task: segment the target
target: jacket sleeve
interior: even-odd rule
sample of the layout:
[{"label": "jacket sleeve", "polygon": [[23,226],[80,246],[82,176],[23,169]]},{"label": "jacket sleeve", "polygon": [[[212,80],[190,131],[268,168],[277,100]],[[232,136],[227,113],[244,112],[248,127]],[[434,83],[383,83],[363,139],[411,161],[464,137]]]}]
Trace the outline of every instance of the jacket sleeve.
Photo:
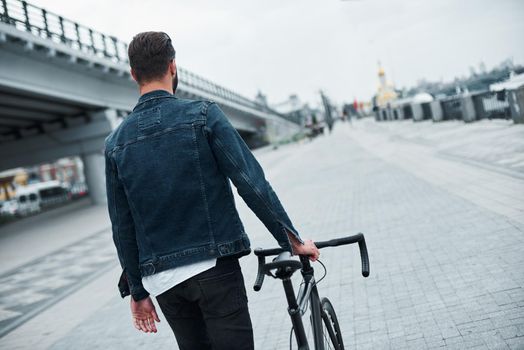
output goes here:
[{"label": "jacket sleeve", "polygon": [[216,103],[212,103],[207,106],[207,120],[205,128],[211,148],[220,170],[231,179],[239,194],[250,208],[257,216],[274,237],[282,248],[291,251],[291,245],[287,232],[291,233],[302,243],[300,236],[292,224],[278,197],[266,179],[262,168],[239,134]]},{"label": "jacket sleeve", "polygon": [[117,250],[118,257],[123,270],[118,283],[118,287],[122,298],[130,294],[135,301],[145,298],[150,294],[143,288],[139,266],[139,259],[135,228],[127,198],[122,184],[118,177],[116,165],[111,157],[111,154],[105,151],[105,162],[106,184],[108,209],[112,227],[112,237]]}]

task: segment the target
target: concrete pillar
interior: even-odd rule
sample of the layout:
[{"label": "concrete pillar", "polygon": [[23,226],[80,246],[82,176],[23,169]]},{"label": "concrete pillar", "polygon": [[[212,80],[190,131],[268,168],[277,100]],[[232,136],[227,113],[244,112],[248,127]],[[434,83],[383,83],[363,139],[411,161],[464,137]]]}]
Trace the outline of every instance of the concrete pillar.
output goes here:
[{"label": "concrete pillar", "polygon": [[105,179],[105,160],[103,152],[102,151],[96,152],[84,154],[81,156],[84,166],[84,172],[87,186],[88,186],[89,195],[93,204],[98,204],[102,205],[107,203]]},{"label": "concrete pillar", "polygon": [[433,121],[437,122],[443,120],[443,112],[441,102],[437,100],[438,101],[432,101],[430,104],[431,111],[432,115]]},{"label": "concrete pillar", "polygon": [[404,114],[403,107],[401,106],[396,106],[393,110],[393,119],[396,120],[403,120],[404,118]]},{"label": "concrete pillar", "polygon": [[476,117],[475,108],[472,96],[464,96],[461,101],[462,107],[462,111],[463,121],[466,122],[472,122],[476,120],[477,119]]},{"label": "concrete pillar", "polygon": [[395,120],[399,118],[397,118],[398,114],[398,112],[396,117],[395,113],[396,107],[388,107],[388,120]]},{"label": "concrete pillar", "polygon": [[[105,159],[103,150],[92,151],[82,154],[81,157],[83,163],[85,180],[88,188],[90,198],[93,204],[100,205],[107,205],[107,200],[105,178]],[[91,117],[95,119],[105,119],[109,124],[112,131],[122,122],[122,118],[118,117],[116,110],[110,109],[99,111],[91,114]]]},{"label": "concrete pillar", "polygon": [[111,130],[113,130],[117,128],[123,120],[123,118],[119,118],[116,110],[112,109],[108,109],[104,111],[104,116],[106,117],[109,122],[111,126]]},{"label": "concrete pillar", "polygon": [[380,112],[381,120],[383,121],[387,121],[389,119],[388,116],[388,110],[386,108],[382,108],[378,111]]},{"label": "concrete pillar", "polygon": [[520,87],[519,89],[509,91],[508,94],[511,113],[512,118],[515,124],[520,124],[524,123],[524,87]]}]

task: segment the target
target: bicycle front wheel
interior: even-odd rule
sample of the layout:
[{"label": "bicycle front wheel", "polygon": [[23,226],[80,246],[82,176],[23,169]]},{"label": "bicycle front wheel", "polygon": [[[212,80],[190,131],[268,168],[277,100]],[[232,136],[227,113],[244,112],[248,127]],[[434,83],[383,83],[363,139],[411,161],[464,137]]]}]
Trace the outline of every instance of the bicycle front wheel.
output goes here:
[{"label": "bicycle front wheel", "polygon": [[324,297],[321,301],[322,315],[323,325],[324,347],[326,350],[330,349],[339,350],[344,350],[344,346],[341,332],[339,324],[333,307],[329,299]]}]

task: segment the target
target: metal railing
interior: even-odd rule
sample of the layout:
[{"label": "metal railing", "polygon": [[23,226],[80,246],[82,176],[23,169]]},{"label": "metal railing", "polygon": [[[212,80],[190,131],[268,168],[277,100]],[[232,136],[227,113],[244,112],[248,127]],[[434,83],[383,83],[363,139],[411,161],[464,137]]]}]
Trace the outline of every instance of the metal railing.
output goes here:
[{"label": "metal railing", "polygon": [[462,95],[454,95],[456,96],[451,96],[441,100],[441,104],[443,113],[443,120],[463,120],[464,118],[462,104],[463,104]]},{"label": "metal railing", "polygon": [[475,108],[476,115],[476,119],[478,120],[486,118],[490,119],[495,118],[511,119],[511,110],[510,105],[508,100],[508,96],[505,90],[502,91],[496,92],[489,91],[477,94],[473,96],[473,100]]},{"label": "metal railing", "polygon": [[127,63],[127,44],[113,36],[107,35],[67,19],[61,16],[41,8],[20,0],[1,0],[2,4],[0,16],[2,22],[10,24],[14,26],[19,30],[29,32],[37,36],[63,44],[80,51],[116,62]]},{"label": "metal railing", "polygon": [[216,84],[205,78],[187,70],[179,67],[178,69],[179,77],[180,81],[185,84],[189,86],[203,91],[213,95],[218,96],[227,100],[259,110],[263,110],[263,106],[258,103],[247,98],[233,91]]},{"label": "metal railing", "polygon": [[[21,31],[29,32],[36,36],[56,42],[87,54],[106,59],[116,63],[128,65],[128,58],[127,54],[128,44],[112,36],[97,31],[72,21],[61,16],[21,0],[1,0],[0,21],[14,26]],[[179,78],[182,83],[226,100],[257,110],[264,110],[288,119],[275,111],[235,92],[221,86],[185,69],[179,68]]]}]

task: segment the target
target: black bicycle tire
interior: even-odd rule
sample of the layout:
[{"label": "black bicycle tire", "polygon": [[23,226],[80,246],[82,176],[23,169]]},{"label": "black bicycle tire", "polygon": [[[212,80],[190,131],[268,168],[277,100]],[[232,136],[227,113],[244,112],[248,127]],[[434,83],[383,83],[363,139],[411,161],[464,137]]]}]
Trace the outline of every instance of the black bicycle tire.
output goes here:
[{"label": "black bicycle tire", "polygon": [[[322,297],[321,301],[322,319],[328,329],[329,336],[333,344],[337,350],[344,350],[345,348],[343,342],[342,335],[337,317],[333,306],[327,297]],[[333,332],[329,332],[330,328]]]}]

